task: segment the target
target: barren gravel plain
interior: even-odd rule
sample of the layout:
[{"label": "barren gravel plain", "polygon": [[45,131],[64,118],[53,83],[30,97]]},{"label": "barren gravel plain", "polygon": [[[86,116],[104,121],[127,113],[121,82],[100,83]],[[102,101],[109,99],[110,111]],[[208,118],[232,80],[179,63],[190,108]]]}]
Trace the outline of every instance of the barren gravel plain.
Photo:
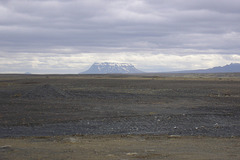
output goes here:
[{"label": "barren gravel plain", "polygon": [[235,73],[221,74],[149,74],[127,75],[0,75],[0,159],[6,160],[19,159],[117,159],[216,159],[240,159],[240,73]]}]

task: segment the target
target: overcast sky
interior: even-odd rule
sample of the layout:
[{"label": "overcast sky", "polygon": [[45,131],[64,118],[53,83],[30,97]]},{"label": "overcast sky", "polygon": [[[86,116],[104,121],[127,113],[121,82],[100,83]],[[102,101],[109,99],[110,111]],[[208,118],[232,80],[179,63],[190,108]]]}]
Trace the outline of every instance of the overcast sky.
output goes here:
[{"label": "overcast sky", "polygon": [[139,69],[145,71],[158,72],[192,69],[208,68],[216,66],[222,66],[231,63],[240,63],[240,0],[0,0],[0,73],[22,73],[26,72],[37,73],[79,73],[89,68],[92,63],[97,62],[118,62],[131,63]]}]

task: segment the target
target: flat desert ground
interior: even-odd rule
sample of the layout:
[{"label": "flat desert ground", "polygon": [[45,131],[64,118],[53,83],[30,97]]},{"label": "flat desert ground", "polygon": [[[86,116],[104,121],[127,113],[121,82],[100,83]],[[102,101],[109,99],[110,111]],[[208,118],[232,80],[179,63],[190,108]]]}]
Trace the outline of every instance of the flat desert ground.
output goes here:
[{"label": "flat desert ground", "polygon": [[150,159],[190,159],[214,159],[218,160],[227,159],[236,160],[240,159],[240,73],[220,73],[218,74],[147,74],[125,75],[4,75],[0,75],[0,160],[45,159],[107,159],[129,160]]}]

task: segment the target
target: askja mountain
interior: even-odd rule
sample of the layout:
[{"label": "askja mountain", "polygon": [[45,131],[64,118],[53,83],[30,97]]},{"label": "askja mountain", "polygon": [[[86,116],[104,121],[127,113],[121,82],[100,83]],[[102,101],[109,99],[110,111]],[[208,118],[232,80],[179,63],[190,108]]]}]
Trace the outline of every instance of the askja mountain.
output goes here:
[{"label": "askja mountain", "polygon": [[81,73],[84,74],[120,74],[137,73],[143,73],[143,72],[135,68],[132,64],[124,63],[117,63],[106,62],[102,63],[95,63],[86,71]]}]

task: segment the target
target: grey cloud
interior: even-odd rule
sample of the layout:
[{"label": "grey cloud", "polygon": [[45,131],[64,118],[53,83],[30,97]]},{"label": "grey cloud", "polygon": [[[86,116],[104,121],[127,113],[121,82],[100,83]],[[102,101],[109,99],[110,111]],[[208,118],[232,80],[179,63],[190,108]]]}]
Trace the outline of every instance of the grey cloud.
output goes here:
[{"label": "grey cloud", "polygon": [[[214,54],[239,54],[240,26],[240,0],[200,0],[114,0],[70,0],[66,1],[58,0],[2,0],[0,3],[0,51],[6,54],[16,55],[20,53],[36,54],[37,53],[47,54],[51,53],[65,55],[63,54],[96,53],[118,53],[122,52],[141,53],[141,51],[156,54],[162,49],[166,49],[164,54],[177,54],[182,55],[186,49],[198,50],[200,51],[205,50],[204,54],[213,54],[209,50],[219,51]],[[69,52],[60,51],[65,48],[71,48]],[[184,54],[197,54],[197,52],[191,53],[187,52]],[[171,53],[174,49],[175,53]]]},{"label": "grey cloud", "polygon": [[180,10],[209,10],[224,13],[239,13],[240,11],[240,1],[238,0],[227,0],[229,1],[223,0],[200,0],[202,1],[196,0],[170,0],[172,1],[166,0],[150,0],[148,1],[152,4],[157,4],[156,7],[157,8],[159,7],[166,8],[170,6],[173,8]]}]

